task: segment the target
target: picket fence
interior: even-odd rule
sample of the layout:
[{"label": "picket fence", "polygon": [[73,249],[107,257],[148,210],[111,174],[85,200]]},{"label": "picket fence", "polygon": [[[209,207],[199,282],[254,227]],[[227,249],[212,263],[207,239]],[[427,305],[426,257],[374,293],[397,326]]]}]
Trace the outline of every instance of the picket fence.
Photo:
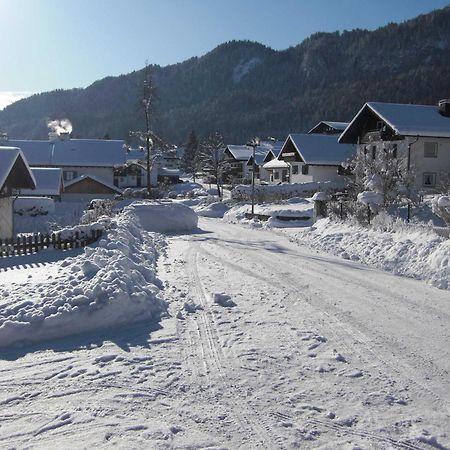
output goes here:
[{"label": "picket fence", "polygon": [[25,236],[18,236],[13,239],[0,239],[0,257],[5,257],[30,254],[49,248],[64,250],[83,247],[88,245],[98,240],[102,235],[102,230],[91,230],[90,233],[75,232],[70,238],[63,239],[60,232],[48,234],[43,234],[39,233]]}]

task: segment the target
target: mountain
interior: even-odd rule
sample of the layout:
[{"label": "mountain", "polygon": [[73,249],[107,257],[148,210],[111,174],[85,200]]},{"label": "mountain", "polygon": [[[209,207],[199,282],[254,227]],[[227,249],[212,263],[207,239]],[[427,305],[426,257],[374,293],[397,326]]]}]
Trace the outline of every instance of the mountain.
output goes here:
[{"label": "mountain", "polygon": [[[440,98],[450,97],[450,6],[399,24],[392,23],[374,31],[360,30],[314,34],[298,45],[282,51],[276,51],[258,43],[246,41],[233,41],[223,44],[201,57],[195,57],[181,63],[164,67],[152,66],[157,98],[155,103],[153,128],[167,139],[178,144],[182,143],[193,127],[200,136],[215,130],[220,130],[228,142],[242,142],[255,135],[271,135],[283,140],[289,132],[304,132],[320,120],[349,121],[366,101],[380,101],[433,104]],[[0,130],[15,138],[47,138],[46,120],[67,117],[73,122],[75,137],[96,137],[127,138],[129,130],[142,129],[143,118],[139,106],[139,95],[141,91],[143,71],[136,71],[126,75],[104,78],[83,89],[59,90],[38,94],[19,101],[0,111]]]}]

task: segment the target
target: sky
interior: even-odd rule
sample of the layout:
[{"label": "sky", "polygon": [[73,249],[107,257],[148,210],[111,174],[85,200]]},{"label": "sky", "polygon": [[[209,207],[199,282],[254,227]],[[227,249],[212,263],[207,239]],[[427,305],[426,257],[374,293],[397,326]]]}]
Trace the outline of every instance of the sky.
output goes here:
[{"label": "sky", "polygon": [[283,49],[296,45],[314,32],[360,28],[373,29],[391,22],[400,22],[449,4],[449,0],[190,0],[0,0],[1,35],[0,42],[0,109],[8,102],[32,93],[64,88],[85,87],[97,80],[110,75],[118,75],[142,68],[146,62],[164,65],[180,62],[193,56],[201,56],[225,41],[246,39],[257,41],[276,49]]}]

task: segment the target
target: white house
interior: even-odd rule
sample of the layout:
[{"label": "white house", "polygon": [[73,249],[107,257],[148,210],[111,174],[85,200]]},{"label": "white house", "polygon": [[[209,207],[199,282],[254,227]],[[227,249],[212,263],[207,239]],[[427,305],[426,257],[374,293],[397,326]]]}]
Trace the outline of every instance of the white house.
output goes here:
[{"label": "white house", "polygon": [[78,139],[71,139],[67,133],[59,134],[49,132],[49,140],[11,140],[3,138],[1,144],[21,148],[31,167],[38,167],[61,168],[63,173],[63,178],[65,183],[83,175],[90,175],[103,180],[107,183],[114,184],[114,166],[122,165],[126,162],[124,146],[124,140]]},{"label": "white house", "polygon": [[[290,134],[283,145],[277,160],[285,162],[288,167],[281,170],[287,170],[286,181],[292,183],[338,181],[342,181],[343,177],[346,173],[343,167],[344,163],[353,158],[356,150],[354,146],[349,144],[338,144],[338,134]],[[264,167],[268,169],[268,163]]]},{"label": "white house", "polygon": [[418,189],[433,190],[438,188],[440,184],[447,183],[450,176],[450,100],[440,101],[438,106],[373,102],[366,103],[357,114],[339,138],[339,142],[357,144],[359,151],[370,152],[374,158],[377,152],[385,151],[388,146],[392,147],[395,157],[404,159],[406,169],[411,171],[414,176],[414,184]]},{"label": "white house", "polygon": [[25,157],[19,148],[7,147],[0,147],[0,239],[11,239],[14,234],[13,209],[14,196],[20,189],[35,189],[36,182]]}]

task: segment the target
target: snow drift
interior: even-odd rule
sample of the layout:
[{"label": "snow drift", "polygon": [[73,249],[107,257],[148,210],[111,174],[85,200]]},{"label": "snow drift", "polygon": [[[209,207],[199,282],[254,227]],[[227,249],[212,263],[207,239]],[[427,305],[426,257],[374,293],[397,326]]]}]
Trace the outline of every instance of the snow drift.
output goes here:
[{"label": "snow drift", "polygon": [[124,209],[133,213],[139,220],[142,227],[147,231],[162,233],[168,233],[188,231],[192,231],[197,228],[198,220],[197,214],[189,207],[179,203],[138,202],[136,202]]},{"label": "snow drift", "polygon": [[57,276],[48,275],[47,280],[25,295],[24,290],[0,289],[0,295],[7,302],[0,313],[0,348],[19,343],[35,342],[125,325],[139,321],[158,321],[167,308],[159,294],[158,281],[155,275],[155,266],[157,255],[157,249],[163,245],[163,238],[153,233],[146,232],[139,224],[137,211],[144,218],[143,207],[134,208],[130,207],[111,221],[105,238],[101,239],[95,247],[86,247],[83,253],[73,257],[69,257],[52,265],[55,271],[49,269],[48,273],[57,272]]},{"label": "snow drift", "polygon": [[224,214],[228,211],[229,207],[225,203],[221,202],[216,202],[206,205],[200,205],[195,208],[195,212],[200,216],[212,218],[223,218]]}]

